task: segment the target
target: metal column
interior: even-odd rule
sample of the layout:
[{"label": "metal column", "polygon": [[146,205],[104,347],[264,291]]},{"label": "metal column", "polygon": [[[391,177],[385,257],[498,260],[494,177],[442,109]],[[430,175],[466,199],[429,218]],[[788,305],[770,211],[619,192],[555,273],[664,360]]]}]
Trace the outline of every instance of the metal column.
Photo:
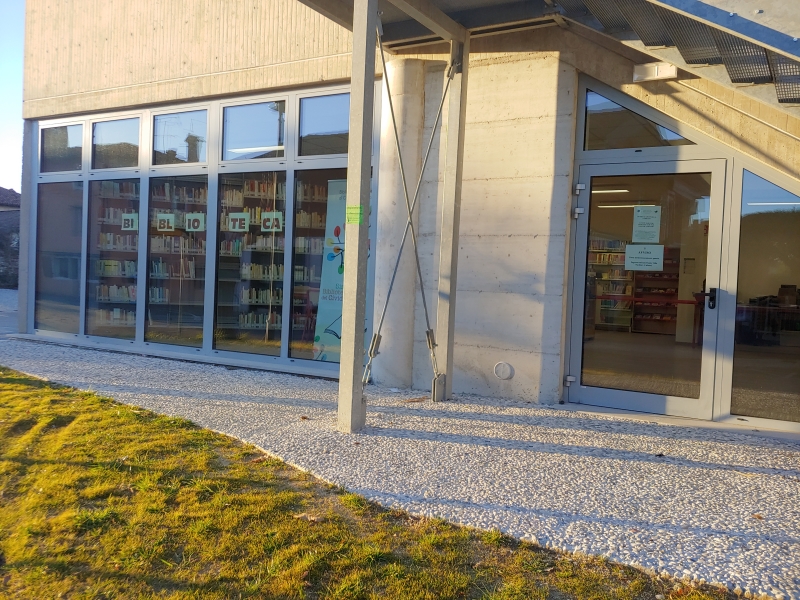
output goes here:
[{"label": "metal column", "polygon": [[446,400],[452,398],[453,360],[456,302],[458,256],[465,122],[469,50],[470,39],[468,33],[463,43],[453,40],[451,44],[451,59],[455,65],[460,65],[451,84],[447,123],[446,151],[443,194],[438,287],[437,326],[436,335],[440,364],[444,372],[444,387],[437,383],[434,400]]},{"label": "metal column", "polygon": [[378,0],[355,0],[353,16],[353,42],[348,159],[342,328],[338,410],[338,430],[350,433],[359,431],[366,423],[366,404],[361,380],[365,354],[365,334],[368,240],[375,78],[376,40]]}]

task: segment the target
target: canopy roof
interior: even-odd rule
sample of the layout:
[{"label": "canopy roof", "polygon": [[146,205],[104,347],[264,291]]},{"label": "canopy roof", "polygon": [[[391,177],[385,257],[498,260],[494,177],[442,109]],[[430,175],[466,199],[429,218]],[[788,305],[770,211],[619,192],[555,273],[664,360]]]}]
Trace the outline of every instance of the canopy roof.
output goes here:
[{"label": "canopy roof", "polygon": [[[796,115],[800,110],[800,82],[800,13],[794,0],[761,0],[756,8],[751,0],[545,0],[380,0],[385,47],[390,50],[435,42],[444,39],[458,39],[459,31],[468,30],[473,37],[571,22],[596,31],[661,60],[665,60],[685,70],[733,87],[745,84],[759,88],[747,94],[788,109]],[[344,26],[351,26],[353,5],[352,0],[300,0]]]}]

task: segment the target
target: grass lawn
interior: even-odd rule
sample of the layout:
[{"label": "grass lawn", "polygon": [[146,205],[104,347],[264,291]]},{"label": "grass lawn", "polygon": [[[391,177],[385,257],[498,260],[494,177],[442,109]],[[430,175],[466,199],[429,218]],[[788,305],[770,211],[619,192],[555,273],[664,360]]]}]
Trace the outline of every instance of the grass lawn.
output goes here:
[{"label": "grass lawn", "polygon": [[267,456],[252,446],[198,427],[185,420],[161,416],[88,393],[54,385],[0,367],[0,598],[410,598],[653,598],[726,599],[726,594],[712,588],[700,589],[667,581],[600,559],[579,559],[513,540],[494,532],[486,533],[381,508]]}]

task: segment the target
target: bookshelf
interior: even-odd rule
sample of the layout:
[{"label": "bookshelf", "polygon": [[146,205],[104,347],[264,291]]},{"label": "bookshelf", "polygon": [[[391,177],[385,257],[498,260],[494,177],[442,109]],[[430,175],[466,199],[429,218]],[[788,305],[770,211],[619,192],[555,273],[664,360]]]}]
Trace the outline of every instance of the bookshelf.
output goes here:
[{"label": "bookshelf", "polygon": [[286,185],[285,171],[221,175],[219,195],[217,273],[214,345],[215,349],[279,356],[281,351],[284,280]]},{"label": "bookshelf", "polygon": [[150,180],[150,201],[148,219],[147,287],[145,330],[145,340],[148,341],[198,347],[202,346],[206,252],[206,221],[208,198],[207,176],[157,177]]},{"label": "bookshelf", "polygon": [[658,272],[636,271],[635,284],[633,325],[633,331],[640,333],[652,333],[675,336],[677,328],[679,269],[680,249],[666,247],[664,251],[663,270]]},{"label": "bookshelf", "polygon": [[599,329],[632,331],[633,305],[631,301],[633,293],[633,272],[625,270],[625,252],[626,242],[616,240],[592,239],[589,244],[587,276],[594,286],[595,311],[593,321],[594,328]]},{"label": "bookshelf", "polygon": [[138,266],[140,185],[138,179],[95,181],[90,182],[87,288],[86,299],[86,334],[90,335],[126,339],[135,339]]}]

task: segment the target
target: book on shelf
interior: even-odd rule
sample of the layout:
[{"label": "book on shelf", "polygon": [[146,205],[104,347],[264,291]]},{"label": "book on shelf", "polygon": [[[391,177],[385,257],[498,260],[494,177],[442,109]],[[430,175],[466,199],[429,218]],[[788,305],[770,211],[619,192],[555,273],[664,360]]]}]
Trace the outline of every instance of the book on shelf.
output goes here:
[{"label": "book on shelf", "polygon": [[307,254],[322,255],[324,252],[324,238],[318,237],[297,236],[294,243],[295,251],[300,254]]},{"label": "book on shelf", "polygon": [[198,238],[191,234],[188,236],[174,236],[158,235],[150,236],[150,253],[173,254],[190,254],[203,255],[206,251],[206,239]]},{"label": "book on shelf", "polygon": [[113,225],[121,226],[123,215],[138,215],[137,211],[133,209],[121,209],[110,207],[106,207],[103,212],[103,216],[98,218],[98,224]]},{"label": "book on shelf", "polygon": [[95,260],[95,275],[99,277],[113,277],[117,276],[130,277],[135,277],[137,274],[137,261],[103,260]]},{"label": "book on shelf", "polygon": [[96,286],[96,300],[99,301],[136,302],[136,286],[134,285],[125,286],[109,285],[100,284]]},{"label": "book on shelf", "polygon": [[239,303],[246,305],[250,304],[271,305],[282,304],[282,288],[277,288],[271,293],[269,289],[260,289],[252,288],[243,288],[240,290]]},{"label": "book on shelf", "polygon": [[119,251],[138,251],[138,234],[131,234],[123,235],[111,233],[106,233],[100,232],[98,238],[98,249],[102,250]]},{"label": "book on shelf", "polygon": [[117,307],[112,309],[95,309],[93,312],[95,326],[118,326],[135,327],[136,323],[136,315],[135,311],[129,310],[124,310]]},{"label": "book on shelf", "polygon": [[295,216],[295,226],[301,228],[308,228],[325,229],[325,214],[322,214],[315,212],[310,213],[300,209]]},{"label": "book on shelf", "polygon": [[318,275],[316,271],[316,267],[313,265],[309,267],[300,265],[295,265],[294,270],[294,281],[301,283],[319,283],[321,280],[321,275]]},{"label": "book on shelf", "polygon": [[268,313],[255,313],[251,312],[239,315],[238,320],[240,328],[247,328],[266,327],[268,324],[270,329],[279,329],[282,325],[282,317],[280,312],[271,311]]},{"label": "book on shelf", "polygon": [[169,288],[163,287],[149,287],[148,294],[149,302],[153,304],[169,303],[170,299],[170,292]]},{"label": "book on shelf", "polygon": [[273,264],[263,265],[255,263],[243,263],[240,268],[240,275],[242,279],[273,281],[282,281],[284,276],[284,268],[282,264]]},{"label": "book on shelf", "polygon": [[200,187],[186,186],[177,186],[166,181],[165,183],[152,185],[151,190],[151,197],[157,201],[166,201],[170,202],[175,201],[184,203],[203,204],[207,204],[208,198],[207,188],[204,186]]}]

